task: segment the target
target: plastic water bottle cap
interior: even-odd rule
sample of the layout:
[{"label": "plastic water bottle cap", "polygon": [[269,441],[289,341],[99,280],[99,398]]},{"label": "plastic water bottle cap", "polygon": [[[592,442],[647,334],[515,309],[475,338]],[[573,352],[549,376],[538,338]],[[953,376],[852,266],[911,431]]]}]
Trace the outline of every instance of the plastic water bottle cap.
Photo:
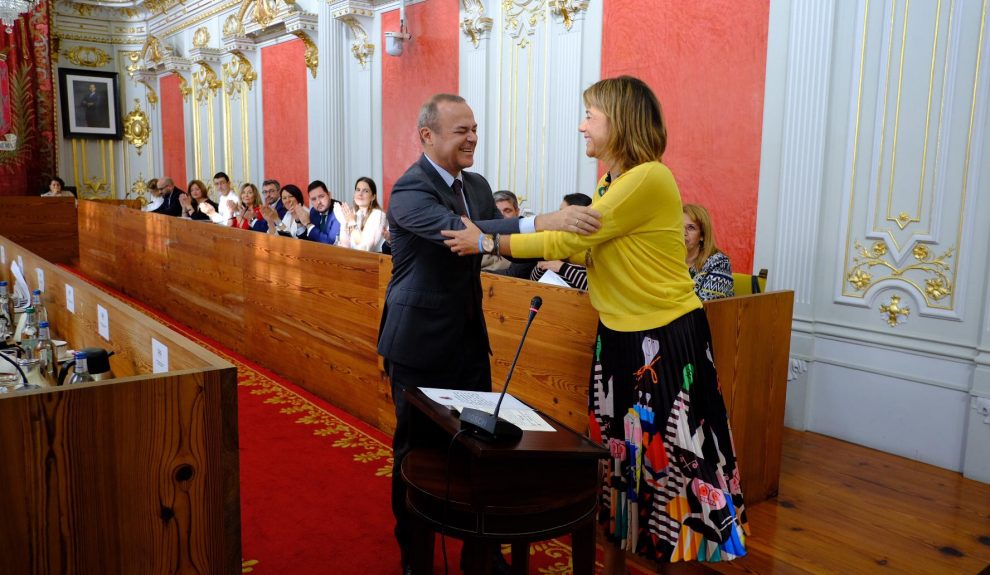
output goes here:
[{"label": "plastic water bottle cap", "polygon": [[36,289],[31,293],[34,295],[39,295],[41,294],[41,290],[40,289]]},{"label": "plastic water bottle cap", "polygon": [[45,321],[41,321],[39,325],[40,328],[44,328],[49,327],[49,322]]}]

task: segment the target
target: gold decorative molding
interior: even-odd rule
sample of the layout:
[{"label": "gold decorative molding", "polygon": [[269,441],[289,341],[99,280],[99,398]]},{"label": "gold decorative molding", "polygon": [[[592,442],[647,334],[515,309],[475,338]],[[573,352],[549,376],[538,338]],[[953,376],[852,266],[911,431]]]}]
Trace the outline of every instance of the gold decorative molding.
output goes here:
[{"label": "gold decorative molding", "polygon": [[149,141],[150,135],[150,125],[148,117],[140,107],[140,99],[134,99],[134,109],[125,116],[123,123],[123,132],[125,140],[137,149],[137,154],[141,156],[141,148]]},{"label": "gold decorative molding", "polygon": [[531,43],[530,37],[535,35],[538,23],[545,20],[547,0],[503,0],[504,31],[515,40],[519,48],[525,48]]},{"label": "gold decorative molding", "polygon": [[185,78],[177,71],[170,72],[179,78],[179,89],[184,101],[188,101],[190,96],[192,92],[192,88],[188,84]]},{"label": "gold decorative molding", "polygon": [[202,62],[198,63],[199,69],[193,75],[193,90],[195,94],[196,101],[202,103],[210,94],[215,95],[218,90],[222,87],[222,83],[218,78],[216,73],[209,64]]},{"label": "gold decorative molding", "polygon": [[179,4],[184,4],[184,0],[144,0],[143,5],[148,11],[154,14],[164,14],[169,9]]},{"label": "gold decorative molding", "polygon": [[368,42],[368,35],[358,20],[354,15],[344,15],[338,19],[346,24],[354,36],[351,48],[352,53],[363,68],[366,68],[368,63],[375,52],[375,47],[373,43]]},{"label": "gold decorative molding", "polygon": [[76,46],[63,53],[67,57],[69,61],[78,66],[98,68],[104,66],[109,63],[112,59],[109,54],[97,47],[85,46]]},{"label": "gold decorative molding", "polygon": [[550,9],[553,14],[562,18],[565,29],[570,30],[573,24],[574,16],[579,13],[587,10],[590,4],[589,0],[549,0],[549,5]]},{"label": "gold decorative molding", "polygon": [[146,90],[146,98],[148,103],[154,108],[157,104],[159,100],[156,92],[152,86],[145,79],[141,79],[136,81],[136,82],[145,86]]},{"label": "gold decorative molding", "polygon": [[201,48],[206,47],[209,43],[211,37],[208,28],[204,26],[197,29],[194,33],[192,42],[193,42],[194,47]]},{"label": "gold decorative molding", "polygon": [[481,0],[462,0],[462,4],[465,14],[460,25],[462,31],[470,40],[475,48],[479,46],[480,40],[486,37],[490,32],[493,26],[493,19],[485,15],[485,8]]},{"label": "gold decorative molding", "polygon": [[141,58],[146,62],[150,62],[154,64],[161,64],[165,61],[165,56],[171,52],[170,48],[164,47],[160,39],[150,34],[140,50]]},{"label": "gold decorative molding", "polygon": [[[917,243],[911,251],[911,262],[901,266],[892,260],[886,244],[883,240],[877,240],[867,249],[858,240],[853,245],[857,253],[852,257],[852,267],[845,272],[847,282],[859,298],[871,287],[885,280],[897,279],[908,283],[924,296],[927,304],[932,307],[944,307],[936,304],[953,293],[954,286],[951,267],[947,261],[953,257],[954,248],[950,248],[938,256],[934,256],[926,244]],[[924,279],[924,289],[916,280]],[[876,268],[884,275],[876,275]],[[908,276],[909,272],[913,272],[914,279]]]},{"label": "gold decorative molding", "polygon": [[309,69],[314,79],[317,77],[317,72],[319,65],[319,51],[317,46],[307,34],[301,30],[297,30],[292,33],[302,40],[306,48],[304,57],[307,68]]},{"label": "gold decorative molding", "polygon": [[147,182],[143,179],[143,173],[139,173],[138,178],[130,187],[128,191],[125,195],[125,199],[137,199],[141,202],[142,208],[148,204],[147,194],[148,192]]},{"label": "gold decorative molding", "polygon": [[125,67],[125,69],[129,76],[133,78],[135,73],[141,69],[141,51],[133,51],[124,53],[127,59],[131,63]]},{"label": "gold decorative molding", "polygon": [[885,304],[880,305],[879,310],[891,327],[895,327],[900,324],[902,318],[906,319],[910,313],[910,308],[900,305],[901,299],[899,295],[892,295],[889,301]]},{"label": "gold decorative molding", "polygon": [[[221,13],[241,3],[244,0],[229,0],[219,4],[210,10],[200,13],[196,16],[184,21],[177,25],[160,32],[162,37],[168,37],[192,27]],[[224,36],[228,35],[224,31]]]},{"label": "gold decorative molding", "polygon": [[257,78],[257,74],[249,60],[239,53],[232,53],[232,59],[227,63],[222,64],[222,69],[224,81],[224,88],[228,96],[240,91],[240,86],[245,86],[249,90],[253,88],[253,83]]}]

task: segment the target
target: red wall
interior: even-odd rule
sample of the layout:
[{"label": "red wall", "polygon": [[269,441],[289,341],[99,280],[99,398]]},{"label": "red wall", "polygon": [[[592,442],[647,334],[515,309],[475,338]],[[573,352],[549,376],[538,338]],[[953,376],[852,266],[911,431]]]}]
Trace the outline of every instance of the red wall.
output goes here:
[{"label": "red wall", "polygon": [[417,116],[422,103],[433,94],[443,92],[458,93],[458,16],[458,2],[445,0],[420,3],[406,8],[407,25],[413,37],[405,43],[403,56],[399,57],[388,56],[384,50],[384,31],[399,31],[399,13],[397,9],[382,15],[381,52],[374,55],[382,58],[383,181],[379,187],[380,191],[379,199],[386,202],[394,183],[419,156],[422,150],[416,129]]},{"label": "red wall", "polygon": [[684,203],[702,203],[712,214],[718,245],[731,256],[734,271],[749,273],[753,266],[769,7],[769,0],[706,0],[700,3],[671,0],[604,0],[602,78],[626,74],[637,76],[649,83],[662,103],[668,126],[668,146],[664,159],[677,179]]},{"label": "red wall", "polygon": [[[189,180],[186,173],[185,130],[183,100],[180,90],[180,78],[173,74],[167,74],[160,79],[160,95],[162,110],[163,173],[148,176],[150,177],[171,177],[178,188],[185,190]],[[204,178],[212,175],[197,174],[195,178]]]},{"label": "red wall", "polygon": [[305,44],[297,39],[263,48],[261,55],[263,111],[264,115],[264,179],[277,179],[283,185],[291,183],[296,185],[305,192],[310,181],[309,164],[307,97],[307,70],[304,59]]}]

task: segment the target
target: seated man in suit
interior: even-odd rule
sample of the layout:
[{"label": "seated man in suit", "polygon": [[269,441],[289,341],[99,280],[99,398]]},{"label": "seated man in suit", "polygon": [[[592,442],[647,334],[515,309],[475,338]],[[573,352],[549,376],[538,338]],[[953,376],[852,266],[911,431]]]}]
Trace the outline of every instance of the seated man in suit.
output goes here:
[{"label": "seated man in suit", "polygon": [[308,189],[311,208],[307,211],[302,205],[296,207],[298,220],[306,229],[306,233],[303,237],[309,240],[329,244],[334,244],[338,237],[340,230],[339,222],[333,213],[333,206],[334,202],[325,183],[319,180],[315,180],[309,185]]},{"label": "seated man in suit", "polygon": [[281,198],[281,186],[278,180],[272,179],[267,179],[263,181],[262,192],[264,199],[264,204],[274,209],[280,219],[284,217],[286,211]]},{"label": "seated man in suit", "polygon": [[[536,265],[536,261],[511,261],[499,255],[487,255],[483,257],[482,271],[524,279],[528,279]],[[496,207],[503,217],[508,219],[521,218],[521,213],[517,196],[509,190],[498,190],[493,195]]]},{"label": "seated man in suit", "polygon": [[159,178],[157,185],[160,192],[162,203],[152,212],[177,217],[182,214],[182,207],[178,197],[186,192],[174,186],[173,180],[169,177]]}]

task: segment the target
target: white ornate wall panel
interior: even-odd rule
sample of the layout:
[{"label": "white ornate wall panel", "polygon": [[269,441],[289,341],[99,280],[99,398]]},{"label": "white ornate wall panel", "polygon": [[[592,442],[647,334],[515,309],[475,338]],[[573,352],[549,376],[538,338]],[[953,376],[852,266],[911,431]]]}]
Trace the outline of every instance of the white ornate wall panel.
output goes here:
[{"label": "white ornate wall panel", "polygon": [[[600,65],[601,21],[601,2],[565,2],[571,9],[565,17],[547,0],[516,0],[502,3],[462,2],[461,67],[461,92],[473,107],[479,124],[480,140],[474,168],[485,175],[495,189],[509,189],[516,193],[526,210],[536,213],[557,209],[563,196],[575,192],[589,193],[596,180],[595,164],[583,156],[583,141],[577,130],[584,110],[580,95],[583,89],[598,79]],[[583,48],[589,44],[598,47],[597,51]]]},{"label": "white ornate wall panel", "polygon": [[787,423],[947,467],[990,482],[990,466],[979,464],[990,451],[990,431],[972,424],[971,399],[990,391],[980,380],[987,367],[988,280],[988,201],[987,133],[988,55],[985,0],[865,0],[833,3],[802,1],[772,3],[769,50],[787,57],[769,57],[756,261],[770,262],[771,288],[796,290],[792,358],[808,368],[794,373],[788,389]]}]

